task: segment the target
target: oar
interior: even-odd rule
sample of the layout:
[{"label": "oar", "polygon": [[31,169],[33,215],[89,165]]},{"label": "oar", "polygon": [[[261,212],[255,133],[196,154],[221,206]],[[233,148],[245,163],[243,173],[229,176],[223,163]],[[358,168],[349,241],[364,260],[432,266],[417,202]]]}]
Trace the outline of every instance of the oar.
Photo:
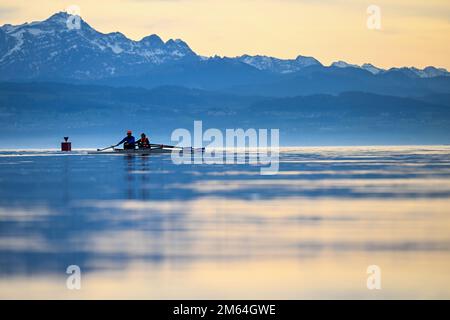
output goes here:
[{"label": "oar", "polygon": [[171,146],[171,145],[155,144],[150,144],[151,147],[162,148],[180,148],[182,147]]},{"label": "oar", "polygon": [[98,152],[103,151],[116,147],[117,145],[113,146],[112,146],[101,149],[97,149]]},{"label": "oar", "polygon": [[201,148],[185,147],[181,147],[168,145],[158,144],[150,144],[151,147],[155,147],[155,149],[161,149],[163,148],[176,149],[174,148],[188,151],[199,151],[204,152],[205,150],[205,148]]}]

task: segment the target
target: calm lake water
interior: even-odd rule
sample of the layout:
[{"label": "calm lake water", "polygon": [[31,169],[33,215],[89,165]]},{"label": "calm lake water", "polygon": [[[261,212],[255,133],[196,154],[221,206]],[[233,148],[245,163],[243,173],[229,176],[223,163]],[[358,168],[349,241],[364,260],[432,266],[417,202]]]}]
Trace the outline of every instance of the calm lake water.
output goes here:
[{"label": "calm lake water", "polygon": [[[0,298],[53,298],[234,299],[360,298],[364,299],[421,298],[450,298],[450,147],[444,146],[411,147],[289,148],[280,153],[280,172],[276,175],[260,175],[260,167],[246,164],[174,165],[169,155],[141,156],[107,155],[88,155],[82,152],[64,155],[41,151],[27,152],[0,152]],[[81,290],[68,290],[66,269],[70,264],[81,267]],[[368,290],[366,284],[370,264],[381,268],[381,290]]]}]

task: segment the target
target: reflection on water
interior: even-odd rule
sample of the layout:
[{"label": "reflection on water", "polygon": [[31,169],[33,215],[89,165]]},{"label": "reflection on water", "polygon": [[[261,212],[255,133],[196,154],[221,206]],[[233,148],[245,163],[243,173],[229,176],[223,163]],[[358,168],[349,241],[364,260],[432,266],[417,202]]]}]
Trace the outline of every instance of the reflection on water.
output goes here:
[{"label": "reflection on water", "polygon": [[[280,161],[280,174],[272,176],[261,176],[259,167],[247,165],[173,165],[169,155],[145,156],[88,155],[80,152],[68,156],[46,152],[0,152],[0,298],[237,298],[450,298],[450,147],[357,147],[351,148],[294,148],[282,150]],[[382,290],[372,292],[366,288],[366,267],[374,264],[380,266],[382,273]],[[66,290],[66,267],[77,264],[82,269],[82,291]]]}]

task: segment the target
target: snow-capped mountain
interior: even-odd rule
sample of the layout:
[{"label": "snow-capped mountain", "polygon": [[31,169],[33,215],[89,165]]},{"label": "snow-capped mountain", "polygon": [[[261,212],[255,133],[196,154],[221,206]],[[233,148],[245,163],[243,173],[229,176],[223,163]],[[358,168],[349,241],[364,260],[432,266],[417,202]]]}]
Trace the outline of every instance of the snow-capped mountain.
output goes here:
[{"label": "snow-capped mountain", "polygon": [[361,68],[372,73],[373,74],[379,74],[385,71],[384,69],[377,67],[369,63],[366,63],[362,65]]},{"label": "snow-capped mountain", "polygon": [[338,62],[333,62],[330,67],[345,68],[353,68],[362,69],[367,71],[375,75],[378,74],[382,73],[386,70],[377,67],[369,63],[366,63],[360,66],[356,64],[350,64],[344,61],[336,61]]},{"label": "snow-capped mountain", "polygon": [[[139,41],[132,41],[119,32],[104,34],[96,31],[80,18],[62,12],[54,15],[44,21],[28,23],[16,26],[5,25],[0,28],[0,66],[2,78],[7,78],[18,74],[25,75],[25,78],[48,77],[80,79],[99,79],[110,76],[133,74],[160,64],[188,60],[197,60],[201,59],[189,47],[186,43],[180,40],[170,40],[163,42],[156,34],[146,37]],[[79,28],[70,24],[74,18],[79,19]]]},{"label": "snow-capped mountain", "polygon": [[450,74],[446,69],[442,68],[438,68],[431,66],[427,67],[423,69],[419,69],[414,67],[392,68],[388,70],[391,71],[398,71],[403,73],[409,76],[423,78],[431,78],[441,76],[450,76]]},{"label": "snow-capped mountain", "polygon": [[343,72],[336,72],[335,68],[354,68],[363,69],[377,76],[387,73],[402,73],[411,78],[427,78],[450,75],[446,70],[433,67],[428,67],[422,70],[415,68],[394,68],[385,70],[366,63],[360,66],[342,61],[334,62],[331,68],[324,67],[319,61],[312,57],[299,56],[294,59],[283,59],[259,55],[254,56],[246,55],[233,58],[205,57],[198,55],[182,40],[169,40],[165,42],[156,35],[150,35],[138,41],[131,40],[119,32],[105,34],[95,30],[79,17],[60,12],[43,21],[33,22],[15,26],[7,24],[0,27],[0,80],[40,80],[84,82],[92,82],[100,80],[103,84],[146,86],[166,85],[179,85],[203,88],[231,87],[238,85],[274,82],[293,79],[290,74],[300,75],[327,69],[325,77],[329,79],[339,75]]},{"label": "snow-capped mountain", "polygon": [[296,72],[306,67],[314,65],[322,65],[319,61],[312,57],[299,56],[295,59],[279,59],[277,58],[259,55],[254,56],[245,55],[235,58],[242,62],[252,66],[260,70],[270,71],[271,72],[284,74]]},{"label": "snow-capped mountain", "polygon": [[346,68],[352,67],[353,68],[363,69],[375,75],[379,74],[383,74],[388,72],[397,71],[402,73],[410,77],[431,78],[441,76],[450,76],[450,73],[446,69],[442,68],[438,68],[431,66],[429,66],[423,69],[420,69],[413,67],[391,68],[387,70],[385,69],[379,68],[369,63],[366,63],[360,66],[355,64],[350,64],[344,61],[332,62],[331,67]]},{"label": "snow-capped mountain", "polygon": [[360,68],[359,66],[354,64],[350,64],[344,61],[340,61],[342,60],[334,62],[331,65],[331,67],[343,68],[347,68],[351,67],[356,68]]}]

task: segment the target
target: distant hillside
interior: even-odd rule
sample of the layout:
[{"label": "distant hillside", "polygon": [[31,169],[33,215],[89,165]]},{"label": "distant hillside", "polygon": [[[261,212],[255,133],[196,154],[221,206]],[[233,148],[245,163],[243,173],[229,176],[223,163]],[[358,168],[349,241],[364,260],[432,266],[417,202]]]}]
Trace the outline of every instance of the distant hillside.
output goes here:
[{"label": "distant hillside", "polygon": [[324,93],[327,94],[337,94],[348,91],[358,91],[367,92],[385,95],[392,95],[406,97],[417,97],[429,94],[450,94],[450,77],[446,76],[439,76],[431,78],[422,78],[414,76],[409,76],[400,71],[392,71],[385,73],[375,75],[363,69],[348,67],[349,68],[315,66],[305,67],[302,71],[286,75],[282,78],[264,83],[257,83],[242,85],[236,85],[229,88],[225,91],[241,94],[261,95],[282,97],[286,96],[307,95]]},{"label": "distant hillside", "polygon": [[394,97],[358,92],[350,92],[337,95],[315,95],[286,98],[267,98],[256,96],[243,96],[178,87],[162,87],[151,89],[59,84],[53,83],[0,83],[0,147],[54,145],[65,135],[69,135],[78,146],[93,147],[113,143],[122,136],[125,130],[145,131],[154,139],[167,143],[173,129],[181,127],[191,129],[194,120],[203,120],[205,128],[279,128],[281,133],[281,143],[285,145],[302,144],[429,144],[450,143],[450,100],[448,95],[431,95],[417,99]]}]

